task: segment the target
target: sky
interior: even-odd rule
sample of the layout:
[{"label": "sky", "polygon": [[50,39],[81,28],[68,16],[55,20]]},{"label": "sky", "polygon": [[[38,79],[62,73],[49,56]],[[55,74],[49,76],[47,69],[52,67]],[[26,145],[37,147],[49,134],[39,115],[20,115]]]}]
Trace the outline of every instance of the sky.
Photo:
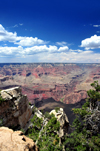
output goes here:
[{"label": "sky", "polygon": [[100,63],[100,0],[9,0],[0,0],[0,63],[36,63],[40,62],[63,63]]}]

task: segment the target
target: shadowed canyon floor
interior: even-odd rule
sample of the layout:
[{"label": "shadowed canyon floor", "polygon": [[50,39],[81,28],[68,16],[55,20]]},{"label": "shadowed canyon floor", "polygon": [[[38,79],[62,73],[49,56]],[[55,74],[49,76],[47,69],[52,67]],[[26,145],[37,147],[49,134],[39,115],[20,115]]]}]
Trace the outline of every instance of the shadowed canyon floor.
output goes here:
[{"label": "shadowed canyon floor", "polygon": [[75,118],[75,114],[73,112],[73,108],[80,108],[85,102],[85,100],[81,100],[81,101],[74,104],[65,104],[61,102],[56,101],[52,98],[48,98],[50,99],[44,99],[39,102],[36,103],[37,108],[42,111],[44,112],[42,113],[49,112],[57,107],[63,108],[69,120],[69,123],[72,124],[72,123]]}]

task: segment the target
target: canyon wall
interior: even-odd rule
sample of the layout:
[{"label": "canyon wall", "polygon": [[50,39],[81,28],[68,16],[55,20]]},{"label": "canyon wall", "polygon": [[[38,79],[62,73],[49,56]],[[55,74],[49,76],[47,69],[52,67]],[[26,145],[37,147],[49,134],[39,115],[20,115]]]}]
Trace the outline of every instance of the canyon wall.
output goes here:
[{"label": "canyon wall", "polygon": [[63,64],[47,63],[49,64],[43,63],[38,63],[36,64],[0,64],[0,89],[4,89],[11,88],[17,86],[18,86],[22,89],[22,93],[27,95],[28,98],[31,103],[35,103],[45,99],[51,98],[51,96],[54,100],[62,102],[68,104],[73,104],[80,101],[81,100],[85,99],[87,96],[87,92],[85,92],[91,88],[90,84],[95,80],[98,80],[100,84],[100,64]]}]

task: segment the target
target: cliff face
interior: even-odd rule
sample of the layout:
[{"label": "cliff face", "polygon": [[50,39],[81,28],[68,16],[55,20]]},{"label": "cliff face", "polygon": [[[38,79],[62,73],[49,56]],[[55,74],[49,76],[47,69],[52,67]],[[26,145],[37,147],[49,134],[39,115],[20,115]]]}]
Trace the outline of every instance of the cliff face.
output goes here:
[{"label": "cliff face", "polygon": [[0,92],[1,93],[1,97],[5,100],[4,101],[0,103],[0,119],[2,119],[2,124],[5,126],[9,127],[13,127],[13,128],[19,125],[22,129],[25,126],[30,117],[32,113],[32,110],[30,106],[29,107],[29,103],[27,97],[28,96],[22,95],[21,90],[19,87],[16,87],[14,88],[3,90]]}]

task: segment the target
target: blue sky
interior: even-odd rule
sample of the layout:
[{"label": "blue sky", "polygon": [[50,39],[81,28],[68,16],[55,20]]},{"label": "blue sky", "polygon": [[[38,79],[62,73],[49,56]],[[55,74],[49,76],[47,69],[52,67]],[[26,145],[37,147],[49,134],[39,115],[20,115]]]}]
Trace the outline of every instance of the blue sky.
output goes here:
[{"label": "blue sky", "polygon": [[13,0],[7,1],[9,0],[0,0],[0,63],[13,63],[22,62],[26,63],[35,62],[57,62],[78,63],[100,63],[100,0],[35,0]]}]

